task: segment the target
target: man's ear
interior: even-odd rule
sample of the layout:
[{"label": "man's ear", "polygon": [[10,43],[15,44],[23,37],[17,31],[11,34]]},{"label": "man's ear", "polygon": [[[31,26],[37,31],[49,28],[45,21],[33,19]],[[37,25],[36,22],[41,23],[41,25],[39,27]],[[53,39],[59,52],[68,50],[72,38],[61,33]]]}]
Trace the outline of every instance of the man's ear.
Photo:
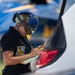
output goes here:
[{"label": "man's ear", "polygon": [[17,28],[22,25],[22,24],[18,22],[18,24],[17,22],[15,28]]},{"label": "man's ear", "polygon": [[15,25],[19,26],[23,25],[19,22]]}]

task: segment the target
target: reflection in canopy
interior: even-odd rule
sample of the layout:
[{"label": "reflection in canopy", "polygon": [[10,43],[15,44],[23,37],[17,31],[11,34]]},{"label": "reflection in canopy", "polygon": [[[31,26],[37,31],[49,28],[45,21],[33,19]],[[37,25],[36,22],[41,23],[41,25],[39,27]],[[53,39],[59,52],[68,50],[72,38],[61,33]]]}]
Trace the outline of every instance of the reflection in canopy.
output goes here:
[{"label": "reflection in canopy", "polygon": [[[43,49],[40,53],[41,56],[39,57],[37,62],[39,63],[37,64],[39,67],[41,66],[41,67],[44,67],[44,66],[50,65],[50,64],[54,63],[58,58],[60,58],[60,56],[63,54],[64,51],[65,51],[65,48],[66,48],[66,39],[65,39],[65,33],[64,33],[63,24],[62,23],[61,17],[63,15],[64,9],[65,8],[66,0],[63,1],[63,3],[56,27],[54,29],[52,33],[47,41],[44,48]],[[51,54],[53,54],[51,55]],[[48,55],[46,56],[46,55]],[[43,60],[43,59],[45,59]],[[42,63],[42,62],[44,62]],[[56,52],[55,51],[56,51]],[[49,56],[49,57],[48,57]],[[50,56],[51,56],[51,57]],[[41,60],[42,59],[42,60]],[[46,59],[46,60],[45,60]],[[40,66],[39,65],[40,65]]]}]

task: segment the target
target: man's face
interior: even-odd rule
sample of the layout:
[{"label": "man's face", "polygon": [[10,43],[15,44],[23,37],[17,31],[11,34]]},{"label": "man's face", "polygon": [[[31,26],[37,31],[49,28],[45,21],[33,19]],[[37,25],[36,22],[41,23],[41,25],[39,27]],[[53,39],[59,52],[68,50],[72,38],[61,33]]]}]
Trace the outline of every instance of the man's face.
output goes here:
[{"label": "man's face", "polygon": [[27,34],[27,33],[23,25],[22,24],[19,28],[20,35],[21,34],[24,38]]}]

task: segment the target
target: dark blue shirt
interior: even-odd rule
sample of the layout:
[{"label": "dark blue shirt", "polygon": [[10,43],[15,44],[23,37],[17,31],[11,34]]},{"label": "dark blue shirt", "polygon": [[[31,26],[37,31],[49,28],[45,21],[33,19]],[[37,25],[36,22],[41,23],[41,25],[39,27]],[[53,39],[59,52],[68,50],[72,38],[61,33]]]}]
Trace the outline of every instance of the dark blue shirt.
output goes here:
[{"label": "dark blue shirt", "polygon": [[[11,26],[7,32],[5,33],[1,39],[1,42],[2,52],[6,51],[10,51],[14,52],[14,55],[12,56],[18,56],[30,53],[31,51],[31,45],[29,43],[28,39],[26,37],[22,37],[20,33],[15,29],[13,29],[15,28]],[[24,65],[26,64],[17,64],[15,65],[10,65],[5,67],[5,68],[10,70],[17,71],[16,74],[19,74],[17,75],[24,73],[28,71],[30,71],[29,65],[31,64]],[[14,74],[15,75],[13,71],[12,75]],[[12,67],[12,68],[11,69],[11,67]]]}]

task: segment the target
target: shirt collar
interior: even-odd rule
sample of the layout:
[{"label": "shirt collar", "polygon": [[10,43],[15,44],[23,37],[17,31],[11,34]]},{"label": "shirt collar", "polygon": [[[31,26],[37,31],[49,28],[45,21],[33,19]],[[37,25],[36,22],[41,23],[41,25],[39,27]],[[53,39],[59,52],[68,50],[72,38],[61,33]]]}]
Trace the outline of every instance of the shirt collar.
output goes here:
[{"label": "shirt collar", "polygon": [[12,34],[13,35],[16,37],[22,38],[26,38],[24,37],[12,26],[10,26],[9,30]]}]

